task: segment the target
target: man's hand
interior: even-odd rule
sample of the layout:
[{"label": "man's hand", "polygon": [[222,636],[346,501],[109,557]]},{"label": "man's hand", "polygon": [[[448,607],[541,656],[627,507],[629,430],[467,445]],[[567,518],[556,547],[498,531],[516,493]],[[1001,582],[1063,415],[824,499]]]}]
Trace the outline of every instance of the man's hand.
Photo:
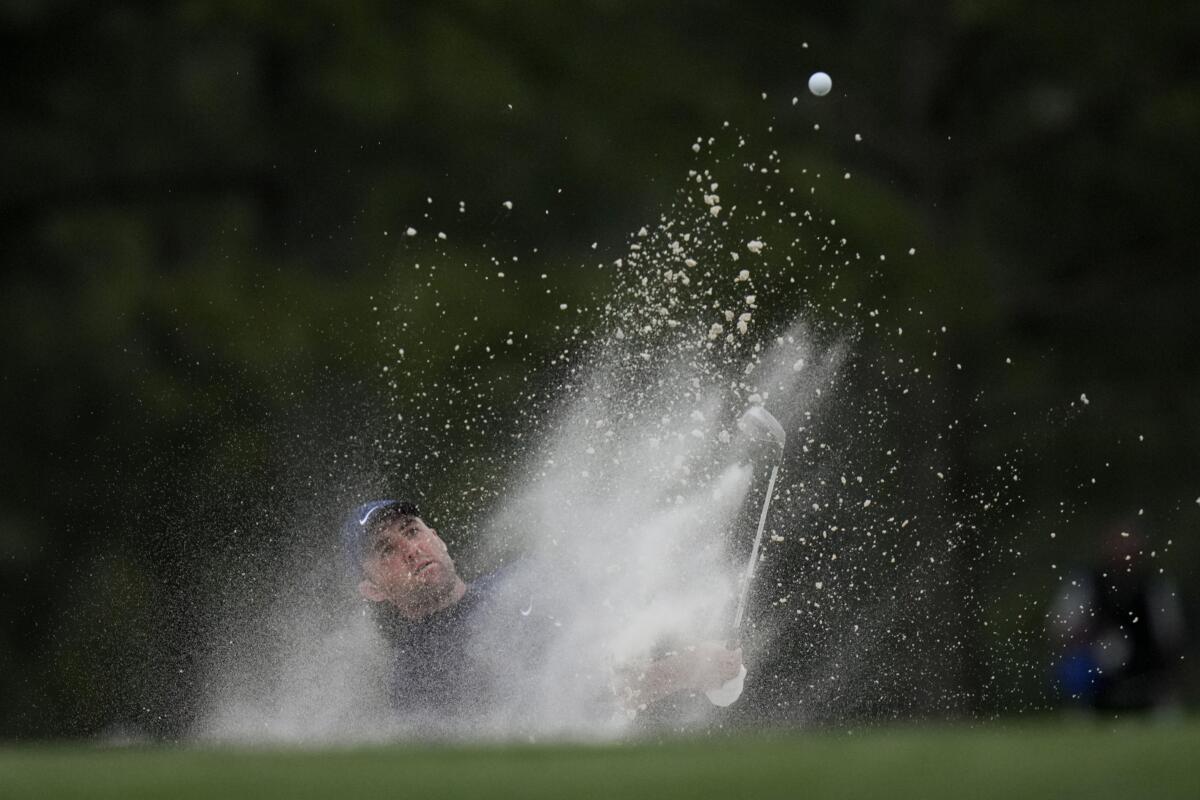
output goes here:
[{"label": "man's hand", "polygon": [[679,688],[688,688],[704,691],[721,687],[728,681],[736,677],[742,664],[742,652],[740,647],[733,650],[727,649],[722,642],[703,642],[687,648],[677,656],[681,661],[681,670],[687,685]]},{"label": "man's hand", "polygon": [[630,665],[618,670],[619,678],[615,688],[626,706],[632,710],[641,708],[673,693],[686,690],[705,691],[717,689],[738,675],[743,663],[741,648],[730,650],[722,642],[708,641],[688,646],[638,667]]}]

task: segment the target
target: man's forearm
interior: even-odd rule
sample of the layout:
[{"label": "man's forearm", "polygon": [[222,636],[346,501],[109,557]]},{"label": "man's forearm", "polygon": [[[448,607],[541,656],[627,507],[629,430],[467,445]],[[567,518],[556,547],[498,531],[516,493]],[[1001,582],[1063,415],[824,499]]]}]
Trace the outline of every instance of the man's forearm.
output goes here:
[{"label": "man's forearm", "polygon": [[684,659],[678,654],[672,654],[660,659],[643,664],[638,668],[628,669],[623,676],[624,682],[622,696],[631,702],[634,708],[641,709],[675,692],[698,687],[688,686],[688,670]]}]

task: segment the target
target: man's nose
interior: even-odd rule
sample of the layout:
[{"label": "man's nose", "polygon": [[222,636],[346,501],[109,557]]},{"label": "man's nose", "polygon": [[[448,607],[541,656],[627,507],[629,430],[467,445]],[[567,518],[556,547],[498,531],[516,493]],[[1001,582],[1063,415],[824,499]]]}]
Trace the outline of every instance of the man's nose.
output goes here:
[{"label": "man's nose", "polygon": [[401,548],[401,552],[406,563],[414,567],[424,556],[423,551],[416,542],[407,539],[402,541]]}]

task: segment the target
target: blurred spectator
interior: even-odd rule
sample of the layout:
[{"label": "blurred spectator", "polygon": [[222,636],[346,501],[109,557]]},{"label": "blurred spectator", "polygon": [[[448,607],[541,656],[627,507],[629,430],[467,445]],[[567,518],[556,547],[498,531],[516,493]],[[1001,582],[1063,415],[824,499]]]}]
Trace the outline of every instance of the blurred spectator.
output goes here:
[{"label": "blurred spectator", "polygon": [[1158,570],[1150,570],[1140,537],[1132,525],[1119,526],[1103,538],[1099,563],[1091,569],[1072,569],[1048,611],[1048,632],[1060,656],[1055,665],[1055,683],[1066,700],[1074,705],[1107,712],[1169,711],[1180,706],[1177,675],[1186,632],[1181,604],[1175,585]]}]

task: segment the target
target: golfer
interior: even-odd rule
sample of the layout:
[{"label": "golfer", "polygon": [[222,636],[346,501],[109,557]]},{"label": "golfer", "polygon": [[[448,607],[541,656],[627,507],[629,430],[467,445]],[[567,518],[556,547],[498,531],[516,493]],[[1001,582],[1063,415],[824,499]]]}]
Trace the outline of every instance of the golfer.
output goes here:
[{"label": "golfer", "polygon": [[[380,630],[393,655],[392,700],[398,711],[427,711],[442,717],[455,714],[476,715],[489,705],[511,699],[514,671],[527,675],[537,675],[538,660],[555,637],[558,621],[536,612],[527,598],[509,590],[508,570],[499,570],[468,584],[459,576],[444,540],[425,521],[415,504],[402,500],[377,500],[360,505],[342,528],[348,562],[356,576],[358,594],[371,606]],[[740,649],[731,650],[719,643],[699,643],[645,663],[613,665],[609,677],[610,701],[629,715],[675,692],[715,690],[739,674],[742,664]]]}]

